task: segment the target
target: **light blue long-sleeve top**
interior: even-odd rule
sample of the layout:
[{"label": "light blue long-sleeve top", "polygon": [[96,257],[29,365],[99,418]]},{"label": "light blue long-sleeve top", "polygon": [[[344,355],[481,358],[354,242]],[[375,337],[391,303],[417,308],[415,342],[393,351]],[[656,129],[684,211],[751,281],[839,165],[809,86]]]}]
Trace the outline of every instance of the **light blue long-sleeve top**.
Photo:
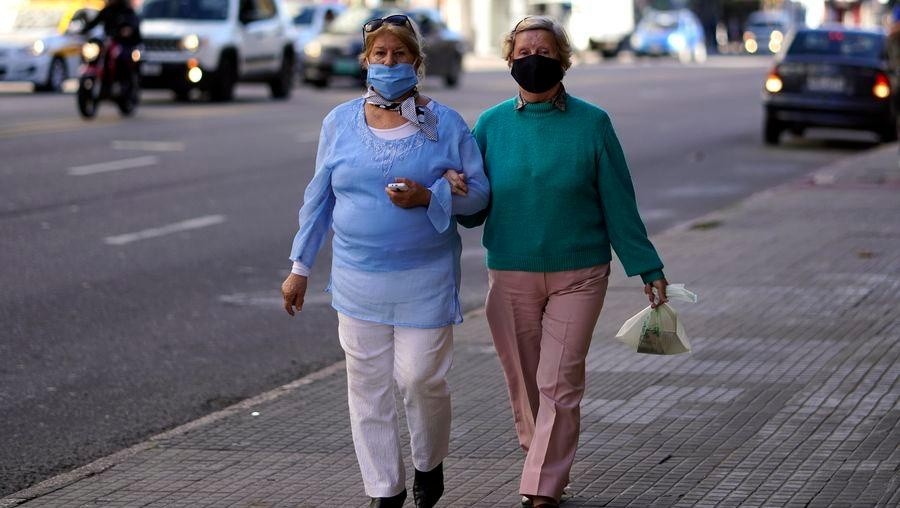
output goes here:
[{"label": "light blue long-sleeve top", "polygon": [[[299,213],[299,229],[293,241],[291,259],[311,268],[330,227],[334,231],[331,279],[328,290],[332,293],[332,306],[343,314],[363,320],[399,326],[434,328],[463,322],[459,299],[461,242],[452,215],[470,215],[487,207],[489,197],[489,185],[483,169],[482,156],[468,126],[458,113],[435,101],[432,108],[438,119],[438,141],[431,141],[422,132],[397,140],[381,139],[371,132],[365,120],[363,99],[359,98],[337,106],[324,119],[319,140],[315,173],[304,194],[304,202]],[[405,209],[392,204],[385,191],[386,184],[395,181],[395,177],[409,178],[432,191],[430,206]],[[449,183],[442,176],[449,168],[465,172],[469,191],[466,196],[452,195]]]}]

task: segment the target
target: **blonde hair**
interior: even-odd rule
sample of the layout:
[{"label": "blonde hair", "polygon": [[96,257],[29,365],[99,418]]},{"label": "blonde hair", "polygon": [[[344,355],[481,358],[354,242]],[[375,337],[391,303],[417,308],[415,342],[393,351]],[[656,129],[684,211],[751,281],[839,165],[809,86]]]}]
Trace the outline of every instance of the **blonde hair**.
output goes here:
[{"label": "blonde hair", "polygon": [[572,64],[572,49],[567,35],[562,25],[552,18],[545,16],[529,16],[522,19],[509,33],[504,36],[502,43],[502,57],[511,65],[516,35],[523,32],[533,30],[545,30],[551,33],[555,40],[560,61],[564,70],[568,70]]},{"label": "blonde hair", "polygon": [[364,45],[362,53],[359,56],[359,60],[363,68],[366,69],[368,64],[367,60],[374,46],[374,43],[377,37],[385,33],[389,33],[398,38],[401,42],[414,56],[418,63],[413,65],[416,67],[416,74],[420,80],[424,78],[425,68],[425,56],[422,49],[423,43],[419,30],[413,18],[409,18],[409,26],[400,26],[387,23],[383,23],[381,27],[371,32],[364,33]]}]

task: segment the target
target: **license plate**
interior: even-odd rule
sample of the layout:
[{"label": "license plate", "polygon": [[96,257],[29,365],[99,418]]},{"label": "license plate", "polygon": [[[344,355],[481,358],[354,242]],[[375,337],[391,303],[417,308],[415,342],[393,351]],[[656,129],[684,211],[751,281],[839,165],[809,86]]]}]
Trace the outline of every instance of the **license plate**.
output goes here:
[{"label": "license plate", "polygon": [[149,76],[159,76],[162,72],[162,64],[158,63],[150,62],[143,62],[141,65],[141,74]]},{"label": "license plate", "polygon": [[337,59],[333,65],[333,71],[335,74],[346,75],[356,75],[360,73],[360,66],[358,61],[354,59]]},{"label": "license plate", "polygon": [[807,78],[807,89],[814,92],[844,93],[846,87],[846,83],[843,77],[823,76],[811,76]]}]

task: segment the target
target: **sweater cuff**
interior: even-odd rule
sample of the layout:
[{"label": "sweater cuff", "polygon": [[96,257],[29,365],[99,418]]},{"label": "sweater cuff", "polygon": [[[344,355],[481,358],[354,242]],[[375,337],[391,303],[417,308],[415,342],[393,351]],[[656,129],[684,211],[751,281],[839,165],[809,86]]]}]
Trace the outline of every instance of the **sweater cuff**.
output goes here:
[{"label": "sweater cuff", "polygon": [[429,189],[432,193],[430,202],[427,208],[427,216],[438,233],[444,233],[449,227],[452,214],[452,196],[449,182],[441,176]]},{"label": "sweater cuff", "polygon": [[664,274],[662,270],[655,270],[647,272],[641,274],[642,281],[646,284],[650,284],[654,281],[664,278]]}]

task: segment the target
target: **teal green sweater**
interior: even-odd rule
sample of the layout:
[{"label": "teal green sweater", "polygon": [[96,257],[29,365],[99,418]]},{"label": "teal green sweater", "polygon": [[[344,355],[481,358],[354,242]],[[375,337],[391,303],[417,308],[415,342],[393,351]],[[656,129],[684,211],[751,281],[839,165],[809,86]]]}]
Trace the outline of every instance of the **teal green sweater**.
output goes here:
[{"label": "teal green sweater", "polygon": [[549,103],[529,104],[517,112],[514,99],[505,101],[485,111],[475,124],[474,135],[483,155],[491,189],[491,205],[478,215],[457,218],[463,226],[472,227],[485,223],[483,243],[487,251],[487,264],[490,269],[541,272],[572,270],[611,262],[611,245],[629,276],[638,275],[647,283],[663,277],[663,265],[648,237],[637,208],[632,182],[624,155],[608,114],[599,108],[569,95],[565,113]]}]

